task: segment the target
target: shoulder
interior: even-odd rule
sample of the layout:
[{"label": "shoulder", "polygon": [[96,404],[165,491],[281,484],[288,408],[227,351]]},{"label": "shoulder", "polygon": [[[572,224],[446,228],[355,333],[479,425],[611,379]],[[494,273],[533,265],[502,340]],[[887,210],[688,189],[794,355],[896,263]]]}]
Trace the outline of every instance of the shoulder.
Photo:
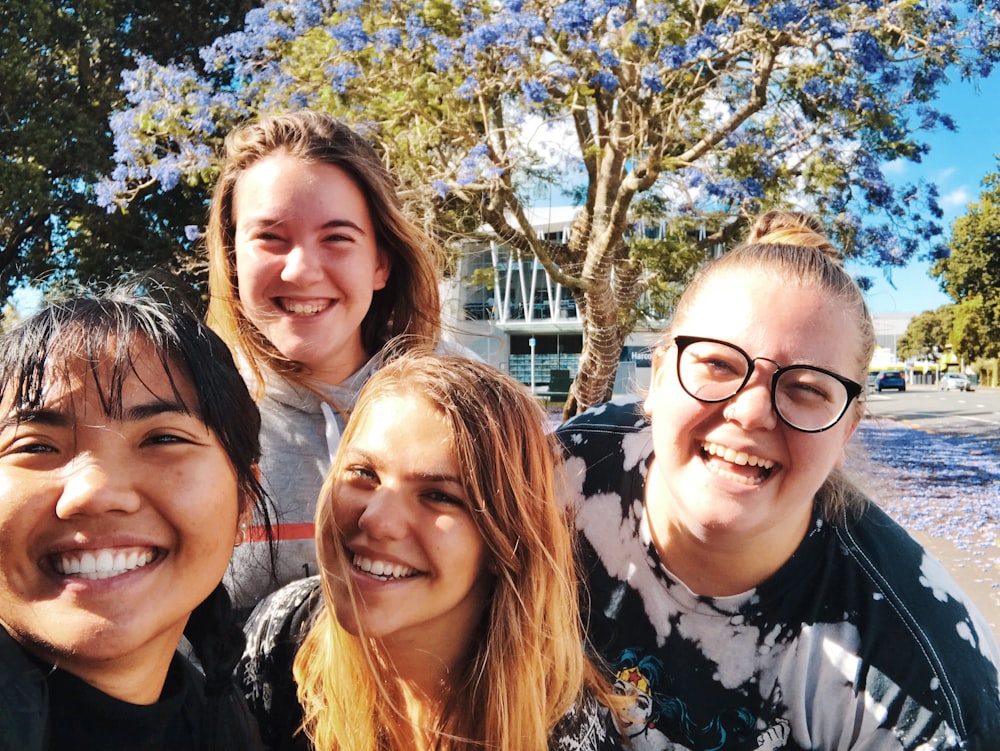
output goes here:
[{"label": "shoulder", "polygon": [[584,689],[579,698],[560,720],[550,733],[548,746],[550,751],[613,751],[622,747],[622,740],[617,730],[610,710],[598,702],[589,690]]},{"label": "shoulder", "polygon": [[43,739],[47,736],[48,716],[48,692],[43,675],[8,633],[0,627],[0,751],[30,751],[43,748]]},{"label": "shoulder", "polygon": [[842,548],[858,572],[869,594],[862,592],[857,604],[866,604],[867,616],[861,623],[860,638],[871,655],[872,668],[887,674],[915,677],[913,683],[901,687],[919,697],[931,687],[932,696],[921,699],[925,706],[936,700],[951,727],[964,738],[986,733],[1000,733],[1000,650],[989,623],[941,563],[878,507],[871,504],[857,522],[836,527]]},{"label": "shoulder", "polygon": [[643,402],[636,397],[626,397],[595,406],[571,418],[557,428],[557,433],[564,442],[575,433],[597,433],[602,432],[623,434],[639,432],[648,429],[650,422],[643,409]]},{"label": "shoulder", "polygon": [[243,628],[247,638],[247,654],[265,654],[271,652],[278,644],[291,642],[297,644],[305,635],[322,606],[322,592],[319,575],[291,582],[268,596],[255,607]]},{"label": "shoulder", "polygon": [[269,746],[276,747],[292,738],[301,720],[301,709],[298,703],[292,669],[296,652],[323,605],[322,593],[318,575],[290,583],[265,598],[253,611],[244,628],[247,636],[246,650],[237,668],[237,677],[251,711],[257,720],[262,735]]},{"label": "shoulder", "polygon": [[651,425],[648,417],[643,410],[642,402],[635,398],[626,398],[599,405],[571,418],[556,429],[555,433],[567,456],[578,456],[588,459],[603,459],[618,449],[630,453],[638,449],[643,450],[648,454],[651,449]]},{"label": "shoulder", "polygon": [[555,431],[562,446],[569,496],[579,499],[596,495],[604,496],[612,492],[628,497],[629,502],[641,489],[647,465],[653,450],[650,421],[643,410],[641,401],[633,398],[612,401],[589,410],[570,419]]}]

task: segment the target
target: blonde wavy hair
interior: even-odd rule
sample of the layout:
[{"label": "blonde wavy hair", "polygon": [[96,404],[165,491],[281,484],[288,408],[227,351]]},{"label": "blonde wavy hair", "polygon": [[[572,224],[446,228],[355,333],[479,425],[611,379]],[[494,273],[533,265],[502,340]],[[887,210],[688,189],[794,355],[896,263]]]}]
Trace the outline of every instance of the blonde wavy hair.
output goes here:
[{"label": "blonde wavy hair", "polygon": [[[873,322],[860,288],[842,266],[840,254],[826,236],[822,222],[813,214],[788,211],[771,211],[758,218],[751,228],[745,243],[701,268],[681,297],[666,336],[667,341],[671,340],[678,326],[690,318],[690,311],[708,281],[721,274],[755,272],[764,272],[785,283],[813,287],[841,301],[856,324],[853,332],[845,331],[845,336],[854,336],[856,341],[855,371],[847,375],[862,384],[866,383],[868,370],[876,345]],[[816,500],[824,519],[833,523],[861,512],[868,501],[864,494],[837,468],[830,474],[817,493]],[[864,403],[859,399],[854,402],[853,418],[860,421],[865,411]]]},{"label": "blonde wavy hair", "polygon": [[[408,352],[378,371],[363,389],[319,498],[316,531],[325,606],[295,658],[294,673],[304,714],[304,727],[315,748],[340,751],[412,748],[415,734],[430,731],[435,749],[486,749],[506,751],[547,748],[547,735],[587,686],[598,699],[609,702],[607,683],[585,655],[571,532],[564,510],[555,503],[557,446],[546,428],[546,414],[520,383],[487,365],[469,359]],[[494,576],[493,593],[463,669],[454,676],[437,728],[415,728],[401,710],[400,691],[393,679],[392,661],[376,639],[346,633],[333,613],[331,580],[347,576],[348,563],[334,518],[338,481],[344,470],[345,447],[350,446],[366,412],[378,401],[393,396],[423,399],[437,408],[451,430],[458,464],[463,470],[468,511],[486,545],[489,570]]]},{"label": "blonde wavy hair", "polygon": [[374,293],[372,304],[361,325],[362,343],[369,356],[377,353],[388,340],[407,334],[411,342],[436,342],[440,334],[440,306],[438,279],[443,256],[437,243],[406,217],[396,196],[396,182],[367,140],[336,118],[320,112],[302,111],[246,122],[229,133],[225,141],[223,166],[213,192],[206,237],[209,261],[209,301],[207,321],[234,352],[239,353],[252,371],[254,395],[258,398],[263,394],[263,368],[270,369],[306,386],[304,365],[281,355],[275,346],[249,321],[239,296],[234,248],[236,223],[233,211],[234,191],[241,175],[260,160],[278,151],[307,162],[331,164],[345,171],[363,193],[374,229],[377,247],[389,256],[391,269],[387,285]]}]

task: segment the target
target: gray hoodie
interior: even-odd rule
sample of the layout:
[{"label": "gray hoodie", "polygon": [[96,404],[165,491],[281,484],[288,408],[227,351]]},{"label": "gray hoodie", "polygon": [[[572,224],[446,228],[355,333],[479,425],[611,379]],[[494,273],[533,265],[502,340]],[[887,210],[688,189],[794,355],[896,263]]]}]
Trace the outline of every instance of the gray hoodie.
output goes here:
[{"label": "gray hoodie", "polygon": [[269,512],[274,538],[275,574],[270,573],[269,546],[256,518],[245,542],[235,548],[226,584],[236,608],[251,608],[266,595],[288,582],[318,573],[313,529],[317,498],[351,410],[362,387],[381,364],[381,355],[377,354],[340,385],[314,384],[315,391],[295,385],[275,373],[267,373],[265,396],[257,403],[261,413],[262,482],[268,497]]}]

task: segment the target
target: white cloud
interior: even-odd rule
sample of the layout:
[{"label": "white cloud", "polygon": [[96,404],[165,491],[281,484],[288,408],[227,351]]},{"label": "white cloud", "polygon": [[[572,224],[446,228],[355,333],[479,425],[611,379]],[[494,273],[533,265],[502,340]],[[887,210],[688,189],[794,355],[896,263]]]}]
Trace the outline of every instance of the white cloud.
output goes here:
[{"label": "white cloud", "polygon": [[960,187],[941,196],[939,203],[944,210],[955,209],[963,209],[969,203],[975,199],[964,186]]},{"label": "white cloud", "polygon": [[886,176],[903,176],[907,171],[909,164],[905,159],[896,159],[892,161],[884,163],[882,167],[883,171]]}]

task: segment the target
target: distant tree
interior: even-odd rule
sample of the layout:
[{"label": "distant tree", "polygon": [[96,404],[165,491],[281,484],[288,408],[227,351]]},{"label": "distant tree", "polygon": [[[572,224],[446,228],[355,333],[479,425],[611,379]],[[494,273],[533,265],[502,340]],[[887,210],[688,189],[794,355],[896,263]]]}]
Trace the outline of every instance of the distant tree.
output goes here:
[{"label": "distant tree", "polygon": [[897,355],[903,359],[938,359],[951,341],[955,317],[954,306],[949,304],[932,311],[923,312],[912,319],[903,335],[897,341]]},{"label": "distant tree", "polygon": [[956,350],[969,358],[996,357],[1000,349],[1000,174],[994,173],[983,179],[983,190],[978,202],[969,205],[966,214],[957,218],[953,224],[949,256],[938,260],[931,269],[931,274],[940,278],[945,292],[956,302],[953,341]]},{"label": "distant tree", "polygon": [[147,0],[6,0],[0,6],[0,86],[0,299],[5,299],[16,284],[43,279],[52,285],[77,279],[112,278],[123,271],[161,267],[182,272],[191,256],[190,241],[185,238],[184,226],[201,224],[204,214],[204,187],[145,195],[125,212],[111,213],[97,205],[93,189],[99,177],[112,169],[114,148],[108,120],[111,111],[125,102],[120,88],[122,71],[136,66],[135,56],[144,54],[178,62],[194,60],[200,47],[235,27],[257,0],[216,0],[195,4]]},{"label": "distant tree", "polygon": [[[103,200],[132,206],[158,184],[165,191],[184,181],[211,179],[213,146],[229,124],[260,112],[312,107],[337,113],[369,134],[401,177],[401,193],[414,214],[446,235],[486,222],[500,240],[539,260],[553,279],[572,291],[583,320],[584,347],[567,414],[608,398],[623,341],[637,321],[637,306],[647,290],[661,288],[668,301],[673,286],[661,284],[662,254],[695,249],[740,238],[749,216],[768,208],[795,204],[821,213],[846,252],[876,266],[899,267],[919,251],[931,257],[941,250],[937,192],[931,185],[890,186],[880,166],[894,159],[919,160],[926,150],[917,133],[954,124],[931,104],[949,72],[971,78],[990,72],[998,38],[998,18],[973,2],[750,0],[702,3],[617,0],[340,0],[274,0],[247,15],[244,30],[221,38],[203,52],[206,70],[142,59],[125,81],[129,105],[115,116],[118,166],[102,190]],[[525,210],[542,190],[573,184],[581,208],[566,244],[538,237]],[[662,199],[673,240],[654,246],[627,237],[635,201],[642,194]]]},{"label": "distant tree", "polygon": [[969,362],[997,357],[1000,352],[1000,338],[994,322],[1000,318],[1000,312],[997,308],[998,300],[994,299],[991,304],[978,295],[963,300],[955,306],[955,318],[951,341],[955,353]]}]

